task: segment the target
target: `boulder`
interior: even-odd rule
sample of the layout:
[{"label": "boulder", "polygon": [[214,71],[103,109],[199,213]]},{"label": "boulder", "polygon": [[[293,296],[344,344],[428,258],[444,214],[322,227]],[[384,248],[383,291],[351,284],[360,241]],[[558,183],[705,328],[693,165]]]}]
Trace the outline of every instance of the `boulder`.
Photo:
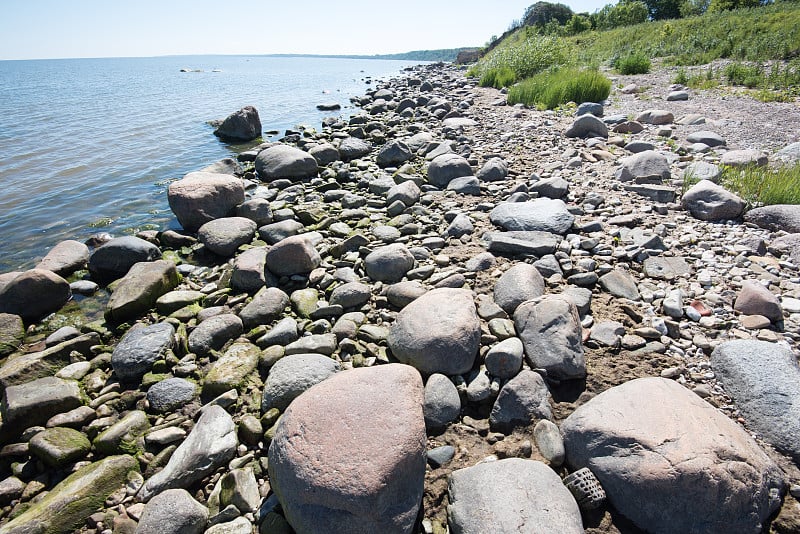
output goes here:
[{"label": "boulder", "polygon": [[168,489],[153,497],[145,506],[136,530],[136,534],[161,534],[165,533],[186,534],[202,534],[205,530],[209,512],[206,507],[198,502],[184,489]]},{"label": "boulder", "polygon": [[330,143],[322,143],[309,149],[309,153],[317,162],[318,166],[325,166],[340,159],[339,151]]},{"label": "boulder", "polygon": [[309,237],[301,234],[283,239],[270,248],[266,254],[265,263],[270,272],[278,276],[289,276],[308,273],[320,265],[322,258]]},{"label": "boulder", "polygon": [[233,270],[230,283],[232,287],[241,291],[250,292],[254,292],[265,286],[266,282],[265,274],[267,247],[254,247],[248,249],[236,256],[233,266]]},{"label": "boulder", "polygon": [[579,534],[584,532],[580,510],[573,496],[563,484],[558,474],[542,462],[518,458],[508,458],[499,461],[479,463],[475,466],[453,471],[448,480],[448,520],[451,533],[458,534],[501,532]]},{"label": "boulder", "polygon": [[236,315],[228,313],[224,313],[206,319],[199,324],[195,328],[188,336],[188,347],[190,351],[199,355],[203,356],[214,350],[219,350],[229,341],[237,337],[242,334],[244,329],[242,320]]},{"label": "boulder", "polygon": [[569,138],[603,137],[608,138],[608,127],[603,121],[591,113],[587,113],[576,118],[571,126],[566,130],[564,135]]},{"label": "boulder", "polygon": [[405,245],[396,243],[380,247],[368,254],[364,260],[364,266],[367,274],[372,280],[390,283],[394,283],[399,282],[414,265],[414,258]]},{"label": "boulder", "polygon": [[10,386],[23,384],[39,378],[52,376],[71,363],[74,351],[89,358],[91,347],[101,343],[100,336],[93,332],[69,339],[38,352],[16,355],[12,358],[8,358],[0,368],[0,391]]},{"label": "boulder", "polygon": [[360,282],[349,282],[338,286],[332,292],[329,299],[329,305],[339,305],[346,309],[349,308],[358,308],[369,302],[371,295],[371,287]]},{"label": "boulder", "polygon": [[529,193],[536,193],[539,198],[562,199],[566,197],[569,189],[569,182],[558,176],[538,180],[528,187]]},{"label": "boulder", "polygon": [[210,221],[202,225],[198,231],[198,240],[211,252],[223,257],[232,257],[240,246],[251,242],[255,234],[257,227],[256,223],[248,218],[238,217],[226,217]]},{"label": "boulder", "polygon": [[701,143],[713,148],[726,145],[726,141],[718,133],[704,130],[700,131],[697,131],[690,134],[686,137],[688,143]]},{"label": "boulder", "polygon": [[146,396],[150,409],[158,413],[168,413],[179,409],[193,400],[197,393],[197,384],[182,378],[173,377],[162,380],[151,386],[148,390]]},{"label": "boulder", "polygon": [[774,160],[777,166],[786,165],[795,165],[800,163],[800,142],[796,142],[790,144],[776,152],[773,156]]},{"label": "boulder", "polygon": [[542,198],[526,202],[503,202],[497,205],[490,213],[490,219],[493,224],[509,231],[541,231],[564,235],[572,228],[574,217],[568,210],[564,201],[553,199]]},{"label": "boulder", "polygon": [[0,313],[11,314],[21,317],[26,322],[36,321],[58,310],[71,298],[72,294],[69,283],[58,275],[48,270],[38,269],[32,269],[18,275],[12,279],[0,289]]},{"label": "boulder", "polygon": [[764,206],[750,210],[744,216],[745,221],[773,231],[782,230],[789,233],[800,233],[800,205],[772,205],[768,206]]},{"label": "boulder", "polygon": [[426,464],[425,453],[426,436],[422,409],[423,389],[419,374],[408,366],[389,364],[342,372],[316,385],[295,400],[280,419],[269,449],[269,480],[288,521],[297,533],[362,534],[381,532],[412,533],[422,499]]},{"label": "boulder", "polygon": [[68,276],[76,271],[86,268],[89,258],[89,248],[83,243],[72,240],[66,240],[60,242],[52,248],[36,267],[36,269],[43,269],[51,271],[61,276]]},{"label": "boulder", "polygon": [[240,204],[245,201],[244,187],[241,179],[233,175],[201,172],[194,172],[188,174],[181,179],[170,184],[168,190],[168,199],[169,205],[182,227],[188,232],[194,232],[208,221],[229,215]]},{"label": "boulder", "polygon": [[734,304],[734,310],[746,315],[759,315],[765,317],[773,322],[779,322],[783,320],[783,311],[778,297],[761,284],[754,281],[744,281]]},{"label": "boulder", "polygon": [[310,178],[317,175],[318,169],[317,161],[308,153],[298,148],[283,144],[278,144],[261,151],[256,158],[255,165],[258,175],[262,180],[267,181],[285,178],[292,179],[301,179]]},{"label": "boulder", "polygon": [[370,153],[371,148],[370,144],[363,140],[353,137],[347,137],[340,142],[338,149],[342,161],[347,162],[363,157]]},{"label": "boulder", "polygon": [[553,418],[549,403],[550,393],[542,377],[537,373],[526,369],[521,371],[503,386],[493,406],[489,419],[491,428],[498,431],[509,433],[517,426],[526,427],[531,425],[537,420]]},{"label": "boulder", "polygon": [[202,414],[188,436],[176,449],[163,469],[148,479],[139,491],[138,497],[145,502],[166,489],[185,488],[213,473],[217,469],[225,465],[235,457],[238,443],[235,425],[230,415],[219,405],[209,405],[203,408]]},{"label": "boulder", "polygon": [[645,124],[660,125],[671,124],[674,120],[674,115],[670,112],[665,110],[651,109],[639,113],[635,119],[635,121]]},{"label": "boulder", "polygon": [[388,206],[397,201],[401,201],[406,207],[412,206],[418,202],[420,198],[421,192],[415,181],[408,180],[390,188],[387,194],[386,206]]},{"label": "boulder", "polygon": [[202,394],[205,399],[211,399],[232,389],[236,389],[242,392],[257,369],[261,352],[258,347],[248,342],[234,342],[221,357],[213,362],[203,381]]},{"label": "boulder", "polygon": [[698,219],[708,221],[734,220],[740,217],[744,211],[746,204],[744,200],[720,186],[708,180],[702,180],[686,191],[681,201],[683,207]]},{"label": "boulder", "polygon": [[258,291],[250,302],[240,311],[239,316],[243,323],[244,328],[249,329],[261,324],[268,324],[277,319],[282,315],[285,309],[289,304],[289,296],[280,289],[272,287],[264,287]]},{"label": "boulder", "polygon": [[639,184],[647,183],[658,184],[670,179],[670,167],[666,157],[658,152],[651,150],[647,150],[623,159],[621,167],[616,171],[615,175],[618,180],[624,182],[629,182],[633,181]]},{"label": "boulder", "polygon": [[173,262],[164,260],[134,264],[125,276],[119,281],[112,294],[105,309],[105,320],[112,323],[119,323],[137,318],[155,306],[158,298],[175,288],[180,283],[180,277]]},{"label": "boulder", "polygon": [[447,375],[463,374],[471,370],[480,345],[480,325],[471,291],[462,289],[442,288],[430,291],[419,297],[400,311],[387,339],[389,348],[398,360],[413,366],[425,375],[440,373]]},{"label": "boulder", "polygon": [[758,166],[765,166],[768,162],[768,157],[763,151],[747,149],[749,150],[730,150],[721,155],[720,164],[724,166],[733,167]]},{"label": "boulder", "polygon": [[5,433],[8,427],[16,428],[20,425],[27,427],[45,424],[49,418],[57,414],[71,410],[83,404],[80,389],[77,382],[53,377],[45,377],[18,385],[10,386],[5,389],[5,394],[0,402],[0,409]]},{"label": "boulder", "polygon": [[288,237],[297,235],[303,232],[305,226],[301,223],[293,219],[287,219],[280,221],[264,225],[258,229],[259,237],[271,246]]},{"label": "boulder", "polygon": [[427,175],[429,183],[437,188],[444,189],[453,179],[466,176],[472,176],[473,172],[467,160],[461,156],[454,154],[442,154],[432,160],[428,167]]},{"label": "boulder", "polygon": [[425,386],[423,410],[426,428],[435,431],[443,429],[450,423],[457,420],[461,411],[461,401],[457,388],[449,378],[442,374],[436,373],[429,377]]},{"label": "boulder", "polygon": [[732,397],[745,420],[747,428],[782,452],[791,456],[796,461],[800,460],[800,368],[793,352],[784,344],[752,340],[736,340],[722,343],[715,348],[711,356],[712,369],[728,395]]},{"label": "boulder", "polygon": [[125,236],[112,239],[94,251],[89,260],[88,267],[93,279],[103,283],[107,283],[122,277],[126,274],[134,264],[142,262],[151,262],[161,258],[161,251],[156,245],[134,236]]},{"label": "boulder", "polygon": [[245,201],[241,204],[237,206],[235,212],[236,216],[247,218],[255,222],[259,227],[270,223],[274,220],[269,201],[265,198],[252,198]]},{"label": "boulder", "polygon": [[166,357],[166,352],[174,347],[175,332],[174,328],[170,323],[162,322],[129,330],[119,342],[112,353],[111,364],[117,379],[122,382],[134,382],[140,380],[142,376],[151,370],[154,363]]},{"label": "boulder", "polygon": [[684,170],[682,175],[684,180],[695,181],[708,180],[712,182],[717,183],[721,174],[721,169],[716,165],[702,161],[696,161],[687,166]]},{"label": "boulder", "polygon": [[662,378],[639,378],[607,390],[576,409],[562,424],[568,463],[573,470],[588,467],[598,479],[612,505],[640,529],[656,534],[676,532],[706,534],[741,532],[760,532],[767,519],[779,506],[784,483],[781,471],[747,433],[733,421],[677,382]]},{"label": "boulder", "polygon": [[87,517],[103,507],[106,499],[125,485],[130,474],[138,472],[138,463],[132,456],[123,455],[108,457],[85,466],[68,476],[19,515],[1,527],[3,534],[19,534],[69,532],[76,531],[85,525]]},{"label": "boulder", "polygon": [[276,408],[283,411],[301,394],[313,386],[329,378],[341,369],[339,364],[330,357],[320,354],[307,354],[287,355],[279,360],[271,367],[265,383],[262,401],[262,411],[265,412],[272,408]]},{"label": "boulder", "polygon": [[385,144],[379,151],[376,157],[376,162],[381,168],[388,167],[396,167],[410,160],[414,154],[404,141],[396,140],[392,140]]},{"label": "boulder", "polygon": [[613,296],[627,299],[637,301],[641,299],[635,279],[630,273],[621,269],[614,269],[599,278],[599,283],[602,288]]},{"label": "boulder", "polygon": [[262,131],[262,127],[257,109],[252,106],[246,106],[226,117],[219,126],[215,129],[214,134],[224,141],[241,142],[251,141],[261,136]]},{"label": "boulder", "polygon": [[483,182],[491,182],[504,180],[508,174],[508,163],[503,159],[498,157],[494,157],[486,161],[480,170],[476,174],[477,179]]},{"label": "boulder", "polygon": [[494,291],[494,301],[509,315],[513,314],[515,309],[523,302],[543,295],[545,290],[544,280],[535,266],[525,263],[517,263],[501,275],[495,284]]},{"label": "boulder", "polygon": [[582,330],[576,306],[565,298],[557,295],[550,295],[521,303],[514,313],[514,321],[517,334],[523,343],[525,355],[532,369],[545,369],[548,377],[555,380],[566,380],[586,377],[586,370],[582,342]]},{"label": "boulder", "polygon": [[19,349],[24,340],[25,334],[25,329],[23,321],[19,315],[6,313],[0,313],[0,358],[3,358]]}]

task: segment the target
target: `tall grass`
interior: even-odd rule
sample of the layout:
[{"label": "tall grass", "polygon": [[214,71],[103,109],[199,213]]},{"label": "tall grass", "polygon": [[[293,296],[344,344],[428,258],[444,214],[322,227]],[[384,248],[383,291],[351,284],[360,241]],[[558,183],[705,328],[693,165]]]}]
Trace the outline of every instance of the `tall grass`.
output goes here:
[{"label": "tall grass", "polygon": [[752,206],[783,204],[800,204],[800,165],[796,164],[792,166],[783,166],[775,168],[761,167],[753,165],[742,168],[724,168],[720,179],[721,184],[728,189],[735,192]]},{"label": "tall grass", "polygon": [[614,66],[622,75],[639,74],[644,74],[649,72],[651,67],[651,61],[646,55],[640,52],[634,52],[618,58],[614,62]]},{"label": "tall grass", "polygon": [[598,102],[607,98],[610,92],[611,86],[611,81],[597,70],[570,68],[562,68],[540,73],[509,88],[508,97],[509,104],[521,103],[542,108],[553,109],[569,102]]},{"label": "tall grass", "polygon": [[516,73],[508,67],[500,67],[487,70],[481,77],[479,84],[484,87],[493,87],[498,89],[511,86],[516,80]]},{"label": "tall grass", "polygon": [[492,71],[500,72],[507,69],[513,72],[517,80],[522,80],[551,67],[567,64],[575,54],[571,45],[559,37],[533,34],[522,29],[504,44],[494,49],[472,68],[468,74],[481,77]]}]

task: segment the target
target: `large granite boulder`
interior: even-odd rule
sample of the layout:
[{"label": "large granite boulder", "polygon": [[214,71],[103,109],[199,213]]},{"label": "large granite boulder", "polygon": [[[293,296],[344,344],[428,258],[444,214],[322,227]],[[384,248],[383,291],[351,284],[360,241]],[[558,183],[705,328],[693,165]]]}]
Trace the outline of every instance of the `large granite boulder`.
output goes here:
[{"label": "large granite boulder", "polygon": [[283,357],[271,367],[265,383],[262,401],[262,412],[274,408],[284,411],[294,399],[314,385],[328,379],[341,369],[339,365],[334,359],[322,354],[307,353],[309,354],[294,354]]},{"label": "large granite boulder", "polygon": [[280,419],[269,449],[269,467],[270,483],[282,506],[287,519],[297,534],[324,532],[331,534],[370,534],[378,532],[412,533],[422,498],[426,460],[426,438],[422,407],[423,387],[419,374],[412,368],[397,363],[342,372],[316,385],[295,399]]},{"label": "large granite boulder", "polygon": [[541,198],[526,202],[504,202],[497,205],[490,213],[490,219],[493,224],[509,231],[541,231],[564,235],[572,228],[574,217],[568,210],[564,202],[557,199]]},{"label": "large granite boulder", "polygon": [[450,475],[448,487],[449,500],[448,515],[450,530],[453,534],[472,534],[494,532],[510,533],[514,532],[537,533],[580,534],[584,532],[580,510],[573,496],[553,470],[542,462],[518,458],[510,458],[492,462],[485,462],[468,468],[456,470]]},{"label": "large granite boulder", "polygon": [[89,260],[88,267],[93,278],[102,283],[107,283],[122,277],[126,274],[134,264],[142,262],[151,262],[161,258],[161,250],[154,244],[134,236],[125,236],[112,239],[94,251]]},{"label": "large granite boulder", "polygon": [[173,262],[165,260],[160,261],[135,263],[114,289],[105,310],[105,319],[109,322],[118,323],[137,318],[155,306],[158,298],[175,288],[180,283],[180,277]]},{"label": "large granite boulder", "polygon": [[725,534],[733,532],[760,532],[766,520],[779,506],[784,483],[782,472],[749,435],[734,422],[677,382],[661,378],[640,378],[607,390],[576,409],[562,424],[568,464],[574,470],[588,466],[599,480],[613,506],[642,530],[656,534],[666,533]]},{"label": "large granite boulder", "polygon": [[255,162],[256,171],[262,180],[272,180],[284,178],[293,179],[303,179],[315,176],[318,171],[317,161],[308,153],[298,148],[280,143],[259,152]]},{"label": "large granite boulder", "polygon": [[578,379],[586,376],[586,371],[582,340],[582,330],[576,306],[564,297],[556,295],[550,295],[524,302],[518,306],[513,316],[517,334],[523,343],[526,358],[531,368],[546,370],[548,378],[558,380]]},{"label": "large granite boulder", "polygon": [[753,340],[736,340],[723,343],[716,347],[711,356],[712,367],[718,379],[741,412],[749,429],[758,433],[760,437],[796,460],[800,460],[800,370],[796,356],[786,345]]},{"label": "large granite boulder", "polygon": [[239,247],[252,241],[257,228],[256,223],[248,218],[240,217],[225,217],[210,221],[202,225],[198,231],[198,240],[211,252],[223,257],[232,257]]},{"label": "large granite boulder", "polygon": [[182,227],[189,232],[194,232],[207,222],[214,219],[227,216],[240,204],[245,200],[243,181],[234,175],[203,172],[192,172],[175,182],[171,183],[168,189],[168,199],[169,205]]},{"label": "large granite boulder", "polygon": [[686,191],[682,198],[682,206],[696,218],[701,220],[710,221],[733,220],[739,218],[744,211],[746,204],[744,200],[720,186],[708,180],[702,180]]},{"label": "large granite boulder", "polygon": [[233,113],[223,120],[219,126],[215,129],[214,134],[224,141],[241,142],[251,141],[261,136],[262,127],[258,112],[256,108],[252,106],[246,106]]},{"label": "large granite boulder", "polygon": [[71,298],[72,294],[69,283],[58,275],[48,270],[38,269],[32,269],[18,275],[12,279],[0,289],[0,313],[17,315],[26,321],[35,321],[58,310]]},{"label": "large granite boulder", "polygon": [[427,173],[429,183],[437,188],[444,189],[453,179],[468,176],[472,176],[473,172],[467,160],[461,156],[454,154],[443,154],[433,159],[429,165]]},{"label": "large granite boulder", "polygon": [[753,209],[747,212],[744,217],[745,221],[756,225],[760,227],[775,231],[780,230],[791,233],[800,233],[800,205],[770,205]]},{"label": "large granite boulder", "polygon": [[116,346],[112,354],[111,365],[118,380],[122,382],[134,382],[140,380],[144,374],[150,371],[155,361],[166,358],[166,352],[174,347],[175,337],[175,329],[170,323],[162,322],[129,330]]},{"label": "large granite boulder", "polygon": [[89,257],[89,248],[83,243],[73,240],[66,240],[60,242],[52,248],[36,267],[38,269],[43,269],[51,271],[61,276],[68,276],[76,271],[86,267]]},{"label": "large granite boulder", "polygon": [[440,373],[447,375],[456,375],[468,372],[472,367],[480,347],[480,325],[471,291],[462,289],[440,288],[423,294],[400,311],[387,339],[392,354],[400,361],[413,366],[425,375]]}]

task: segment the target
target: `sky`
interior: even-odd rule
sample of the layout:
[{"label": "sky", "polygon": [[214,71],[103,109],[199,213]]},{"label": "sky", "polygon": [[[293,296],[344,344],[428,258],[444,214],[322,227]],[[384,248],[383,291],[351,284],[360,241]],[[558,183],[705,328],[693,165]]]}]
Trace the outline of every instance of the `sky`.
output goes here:
[{"label": "sky", "polygon": [[[536,0],[450,0],[403,0],[386,4],[372,1],[340,0],[132,0],[0,0],[0,60],[23,59],[97,57],[139,57],[202,54],[378,54],[484,45],[492,35],[500,35]],[[561,0],[576,12],[593,12],[612,0]]]}]

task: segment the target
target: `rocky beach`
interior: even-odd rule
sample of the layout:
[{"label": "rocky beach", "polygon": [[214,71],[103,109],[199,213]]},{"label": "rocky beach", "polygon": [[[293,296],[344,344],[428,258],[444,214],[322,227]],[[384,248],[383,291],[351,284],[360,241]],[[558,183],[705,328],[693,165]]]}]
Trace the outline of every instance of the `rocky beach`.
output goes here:
[{"label": "rocky beach", "polygon": [[[569,533],[800,533],[800,205],[753,206],[718,184],[721,167],[800,163],[800,109],[796,103],[763,103],[725,88],[697,91],[673,85],[667,67],[645,75],[617,76],[609,100],[552,112],[507,105],[504,91],[480,87],[460,66],[433,64],[410,68],[355,100],[357,114],[335,116],[184,176],[168,185],[169,206],[183,228],[59,243],[32,271],[0,273],[0,533],[433,533],[536,532]],[[222,139],[248,140],[262,132],[257,110],[248,106],[219,124]]]}]

